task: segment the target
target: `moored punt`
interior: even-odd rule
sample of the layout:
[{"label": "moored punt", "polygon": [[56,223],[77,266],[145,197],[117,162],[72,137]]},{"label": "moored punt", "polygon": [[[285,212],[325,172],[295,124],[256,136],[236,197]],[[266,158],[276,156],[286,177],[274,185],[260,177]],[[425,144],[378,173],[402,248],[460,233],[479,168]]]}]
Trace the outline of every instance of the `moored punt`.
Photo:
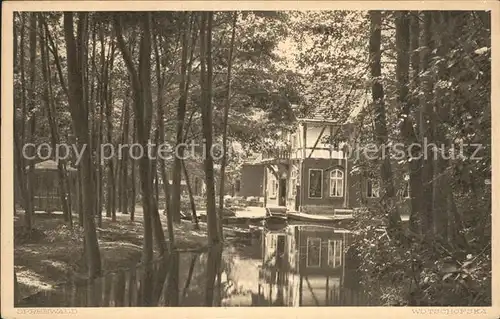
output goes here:
[{"label": "moored punt", "polygon": [[285,207],[267,207],[266,210],[266,216],[277,216],[286,217],[287,215],[287,208]]},{"label": "moored punt", "polygon": [[349,220],[353,219],[353,215],[343,215],[325,216],[308,214],[296,212],[288,212],[287,215],[289,221],[305,222],[318,223],[336,223],[340,221]]},{"label": "moored punt", "polygon": [[287,217],[285,216],[280,216],[270,215],[272,216],[267,216],[265,220],[265,224],[266,228],[273,230],[281,229],[287,226]]},{"label": "moored punt", "polygon": [[287,221],[287,216],[277,216],[273,215],[271,216],[267,216],[265,219],[267,223],[274,223],[272,224],[281,223],[286,223]]},{"label": "moored punt", "polygon": [[222,220],[223,220],[223,224],[228,225],[259,225],[262,221],[266,219],[265,217],[223,217]]}]

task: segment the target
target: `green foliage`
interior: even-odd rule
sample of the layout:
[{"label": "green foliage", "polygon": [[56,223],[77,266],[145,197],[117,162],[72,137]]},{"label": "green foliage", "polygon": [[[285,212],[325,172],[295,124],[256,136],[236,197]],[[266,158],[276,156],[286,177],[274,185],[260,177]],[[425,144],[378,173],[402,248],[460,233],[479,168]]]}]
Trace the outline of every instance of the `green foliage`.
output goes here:
[{"label": "green foliage", "polygon": [[[491,85],[490,31],[478,12],[443,12],[440,17],[448,20],[435,20],[433,27],[433,40],[436,47],[431,53],[429,68],[418,74],[421,81],[430,81],[433,85],[431,93],[412,82],[407,84],[410,90],[410,98],[419,101],[426,97],[433,108],[431,117],[443,139],[437,142],[445,144],[444,155],[453,155],[445,161],[446,168],[442,174],[435,173],[434,180],[445,178],[452,193],[447,200],[447,210],[456,212],[449,224],[458,228],[454,238],[441,238],[439,233],[432,235],[433,231],[425,230],[418,234],[405,230],[401,238],[391,237],[380,229],[385,213],[372,208],[358,215],[358,238],[353,244],[359,253],[361,264],[358,270],[362,275],[363,285],[384,304],[434,306],[438,305],[485,306],[491,304],[491,185],[487,181],[491,180],[491,103],[490,99]],[[384,81],[386,96],[388,125],[393,133],[389,137],[389,142],[406,142],[399,133],[401,120],[394,81]],[[378,163],[359,162],[356,169],[362,172],[377,172]],[[481,143],[480,151],[472,157],[477,147],[465,147],[460,157],[460,144]],[[415,105],[411,112],[412,120],[417,123],[422,111]],[[394,46],[386,44],[388,57],[397,55]],[[362,135],[371,132],[370,124],[360,125]],[[386,15],[386,27],[390,30],[393,13]],[[423,142],[418,134],[418,125],[414,123],[414,129],[421,143]],[[428,48],[420,46],[416,52],[424,52]],[[361,137],[365,143],[370,141],[370,137]],[[436,217],[448,211],[436,211]],[[402,160],[397,167],[409,163]],[[386,76],[394,71],[386,70]]]},{"label": "green foliage", "polygon": [[491,304],[491,256],[489,245],[479,251],[475,249],[466,252],[459,250],[442,243],[423,238],[407,236],[405,245],[395,244],[383,230],[373,224],[373,220],[365,219],[359,229],[355,240],[352,244],[353,249],[357,250],[360,263],[358,270],[364,288],[384,305],[457,306],[486,306]]}]

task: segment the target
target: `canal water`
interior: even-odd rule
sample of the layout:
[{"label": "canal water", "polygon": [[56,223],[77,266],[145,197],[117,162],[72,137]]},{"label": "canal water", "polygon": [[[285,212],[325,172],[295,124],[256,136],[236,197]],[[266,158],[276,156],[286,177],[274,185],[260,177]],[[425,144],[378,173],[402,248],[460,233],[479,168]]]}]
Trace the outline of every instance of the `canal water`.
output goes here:
[{"label": "canal water", "polygon": [[[220,285],[216,285],[215,299],[217,305],[226,306],[363,306],[372,304],[370,300],[361,290],[359,284],[359,277],[356,271],[356,262],[352,250],[348,250],[351,235],[348,231],[316,225],[292,225],[272,228],[264,228],[252,236],[247,236],[230,240],[231,244],[223,249]],[[181,306],[202,306],[204,301],[207,263],[207,254],[182,253],[180,257],[179,289]],[[190,283],[188,287],[184,286],[186,282]]]},{"label": "canal water", "polygon": [[[162,267],[155,267],[151,281],[154,294],[161,292],[167,301],[158,300],[157,306],[204,306],[211,299],[215,306],[286,306],[290,307],[307,306],[359,306],[376,305],[361,290],[357,271],[356,252],[349,248],[352,234],[345,230],[317,225],[284,224],[249,228],[245,231],[239,231],[234,227],[226,233],[226,244],[221,253],[207,252],[181,252],[170,258],[167,281],[159,279]],[[49,293],[43,292],[26,298],[19,304],[23,307],[107,307],[142,306],[137,300],[143,300],[138,294],[144,293],[141,287],[140,268],[131,268],[81,284],[72,283],[61,287]],[[207,291],[207,278],[210,268],[212,275],[220,274],[215,281],[215,286]],[[211,265],[221,264],[218,271],[213,271],[216,267]],[[171,298],[178,295],[174,303]]]}]

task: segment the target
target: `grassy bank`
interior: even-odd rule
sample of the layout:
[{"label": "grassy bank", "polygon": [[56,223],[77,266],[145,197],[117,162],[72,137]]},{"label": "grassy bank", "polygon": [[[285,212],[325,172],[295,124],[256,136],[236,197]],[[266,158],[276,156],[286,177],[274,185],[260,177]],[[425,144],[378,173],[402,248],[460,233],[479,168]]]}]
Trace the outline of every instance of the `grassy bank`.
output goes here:
[{"label": "grassy bank", "polygon": [[[14,263],[20,288],[21,297],[25,297],[44,289],[51,289],[56,284],[69,281],[74,277],[85,277],[86,269],[83,251],[82,230],[76,225],[71,231],[64,222],[61,214],[35,214],[34,221],[34,231],[30,240],[23,236],[22,228],[23,212],[16,214],[14,221],[15,232],[14,253]],[[143,234],[143,221],[142,210],[139,206],[135,215],[135,221],[130,221],[130,215],[117,214],[117,221],[113,222],[111,218],[103,217],[102,227],[97,229],[103,272],[111,271],[117,268],[131,267],[139,262],[141,257]],[[191,222],[183,221],[179,224],[174,226],[176,245],[182,249],[194,249],[203,247],[207,241],[205,224],[200,224],[200,230],[194,230]],[[166,216],[160,215],[166,233]],[[73,220],[77,221],[79,217],[75,216]]]}]

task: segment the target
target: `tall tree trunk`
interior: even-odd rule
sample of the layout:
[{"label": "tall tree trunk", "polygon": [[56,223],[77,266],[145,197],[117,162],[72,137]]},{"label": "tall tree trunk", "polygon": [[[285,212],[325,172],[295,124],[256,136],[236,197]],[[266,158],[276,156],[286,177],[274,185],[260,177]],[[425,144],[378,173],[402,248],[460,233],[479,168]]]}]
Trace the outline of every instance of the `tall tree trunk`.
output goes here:
[{"label": "tall tree trunk", "polygon": [[201,82],[202,120],[202,124],[203,136],[205,140],[204,161],[207,199],[207,222],[209,242],[210,245],[218,243],[220,241],[217,224],[217,215],[215,201],[215,180],[213,166],[213,159],[211,155],[213,134],[212,131],[212,80],[211,41],[211,33],[213,14],[211,11],[202,13],[200,37],[200,44],[201,74],[200,78]]},{"label": "tall tree trunk", "polygon": [[[122,177],[122,166],[123,162],[119,153],[115,158],[116,167],[114,169],[114,174],[116,182],[116,188],[114,196],[115,196],[115,206],[117,211],[121,212],[122,193],[124,187]],[[125,121],[125,113],[122,108],[119,126],[119,130],[121,133],[119,138],[117,138],[118,143],[123,143],[123,128]]]},{"label": "tall tree trunk", "polygon": [[196,261],[199,257],[200,256],[196,253],[197,254],[193,254],[189,268],[187,277],[184,288],[183,288],[181,296],[182,296],[181,302],[182,301],[183,303],[186,299],[187,294],[193,275],[196,262]]},{"label": "tall tree trunk", "polygon": [[[112,95],[112,87],[108,86],[111,80],[111,74],[113,66],[114,57],[114,53],[111,53],[111,57],[110,57],[105,69],[103,78],[104,88],[103,98],[105,99],[106,106],[105,111],[107,127],[107,142],[114,146],[113,139],[113,131],[112,114],[113,110]],[[116,186],[115,179],[114,156],[108,160],[108,193],[109,209],[112,219],[112,221],[116,221]],[[112,48],[111,51],[115,51]]]},{"label": "tall tree trunk", "polygon": [[[411,79],[413,94],[408,101],[407,108],[403,109],[404,119],[404,124],[403,136],[408,146],[414,143],[422,145],[420,129],[420,106],[418,94],[420,91],[420,57],[418,52],[420,35],[420,13],[417,11],[410,14],[410,57],[412,72]],[[422,165],[423,167],[422,150],[413,148],[409,154],[412,158],[409,164],[410,173],[409,187],[411,203],[410,225],[413,231],[418,233],[422,232],[423,223],[424,205],[425,199],[422,186],[423,182]]]},{"label": "tall tree trunk", "polygon": [[[128,193],[127,195],[129,185],[128,180],[128,152],[124,149],[121,154],[121,173],[122,179],[121,177],[123,187],[122,188],[121,201],[120,205],[121,209],[120,209],[123,214],[128,214],[128,207],[127,203]],[[128,89],[123,102],[124,121],[123,128],[123,136],[122,141],[123,145],[128,145],[129,141],[129,129],[130,121],[129,93]]]},{"label": "tall tree trunk", "polygon": [[[53,107],[53,98],[51,81],[50,68],[47,53],[47,43],[45,40],[44,30],[41,22],[39,28],[40,30],[40,47],[42,66],[42,75],[44,87],[43,90],[43,98],[46,109],[51,135],[51,144],[53,149],[56,149],[59,142],[59,134],[55,117],[55,107]],[[59,183],[59,192],[61,204],[65,221],[67,221],[71,229],[72,227],[72,220],[68,205],[68,195],[67,188],[68,184],[66,178],[66,172],[64,160],[56,158]],[[40,21],[44,20],[42,14],[39,14]]]},{"label": "tall tree trunk", "polygon": [[[148,147],[148,140],[150,135],[151,123],[151,107],[152,107],[150,67],[151,45],[151,30],[150,25],[151,13],[143,13],[141,24],[142,30],[142,36],[140,44],[139,65],[138,72],[134,67],[133,62],[122,35],[122,28],[119,15],[115,16],[115,29],[119,48],[131,77],[132,81],[137,130],[137,139],[145,151]],[[143,254],[142,262],[145,264],[145,273],[142,288],[144,306],[151,305],[153,294],[152,276],[153,238],[153,211],[151,162],[148,156],[142,156],[139,161],[140,171],[140,177],[143,208],[144,237]]]},{"label": "tall tree trunk", "polygon": [[84,215],[83,209],[84,211],[83,196],[83,189],[84,187],[83,182],[82,171],[79,164],[78,169],[76,185],[77,183],[77,209],[79,225],[80,228],[84,228],[84,220],[83,213]]},{"label": "tall tree trunk", "polygon": [[384,98],[384,92],[381,80],[381,28],[382,20],[380,11],[370,11],[370,43],[369,48],[371,60],[370,64],[372,81],[372,99],[374,104],[375,114],[375,139],[379,145],[383,148],[382,155],[380,173],[383,186],[382,187],[383,193],[381,194],[385,212],[388,216],[389,220],[389,227],[390,231],[398,229],[401,221],[398,209],[395,204],[395,191],[393,181],[393,175],[390,160],[388,142],[388,137],[385,105]]},{"label": "tall tree trunk", "polygon": [[[163,95],[164,77],[161,71],[161,65],[160,56],[158,48],[158,42],[155,35],[153,44],[155,51],[156,67],[155,71],[157,80],[157,112],[158,138],[157,145],[163,145],[165,136],[164,117]],[[167,217],[167,227],[170,249],[171,249],[175,246],[175,242],[173,226],[173,215],[171,203],[170,187],[168,178],[166,172],[166,166],[164,157],[157,160],[160,164],[161,178],[163,181],[163,189],[165,200],[165,210]]]},{"label": "tall tree trunk", "polygon": [[[28,211],[32,213],[32,201],[30,202],[31,197],[29,193],[27,177],[27,172],[25,166],[25,159],[22,153],[22,149],[25,144],[25,119],[27,119],[27,99],[26,92],[25,59],[25,15],[21,13],[20,48],[20,60],[19,65],[21,76],[20,87],[21,85],[21,92],[20,100],[15,100],[17,110],[18,101],[19,101],[21,112],[21,118],[19,122],[19,129],[16,128],[14,136],[15,152],[16,159],[15,161],[17,174],[16,179],[19,183],[18,184],[21,191],[21,196],[22,204],[26,215]],[[17,124],[16,120],[15,124]]]},{"label": "tall tree trunk", "polygon": [[[106,59],[106,46],[104,34],[104,24],[101,24],[99,34],[101,46],[101,54],[100,58],[101,68],[100,75],[101,73],[100,90],[100,106],[104,113],[106,117],[106,129],[107,133],[106,138],[108,143],[112,143],[110,142],[112,131],[112,124],[109,119],[111,110],[110,111],[110,106],[107,102],[107,95],[108,80],[107,76],[108,72],[108,65]],[[114,173],[112,160],[108,160],[107,171],[107,188],[106,195],[107,193],[106,208],[106,217],[112,217],[113,206],[114,180],[113,171]]]},{"label": "tall tree trunk", "polygon": [[96,87],[96,83],[97,72],[96,67],[96,50],[97,42],[96,38],[97,34],[97,23],[92,19],[91,24],[91,55],[89,75],[90,79],[89,82],[90,90],[89,105],[91,116],[91,143],[95,161],[94,181],[96,192],[96,199],[95,203],[96,207],[96,220],[98,227],[102,227],[102,219],[100,206],[101,202],[101,175],[100,154],[99,149],[102,142],[100,139],[100,125],[97,107],[99,99],[100,89],[100,81],[98,78]]},{"label": "tall tree trunk", "polygon": [[[410,115],[410,109],[411,103],[409,93],[409,88],[410,46],[410,15],[408,11],[398,11],[396,14],[396,37],[397,59],[396,71],[397,91],[397,99],[399,107],[400,107],[399,112],[403,121],[401,125],[401,134],[404,141],[409,145],[413,142],[416,142],[415,135],[413,131],[413,124]],[[415,219],[418,210],[415,206],[415,200],[411,201],[410,225],[413,230],[416,230],[417,223]],[[412,166],[414,160],[412,158],[407,165]],[[418,185],[418,181],[413,178],[414,184]],[[413,166],[410,171],[414,172]]]},{"label": "tall tree trunk", "polygon": [[[450,111],[447,106],[447,102],[443,100],[447,89],[442,84],[447,82],[446,66],[444,62],[438,65],[437,79],[438,83],[434,92],[435,99],[433,116],[434,120],[432,123],[436,145],[441,148],[436,159],[434,161],[433,198],[434,228],[435,235],[442,238],[443,240],[447,240],[451,234],[448,233],[448,224],[452,222],[449,218],[448,200],[449,192],[446,190],[449,185],[447,175],[447,169],[448,163],[444,158],[445,150],[449,145],[444,132],[446,123],[445,123]],[[449,33],[447,32],[448,26],[448,17],[449,13],[445,11],[437,11],[433,13],[434,21],[437,27],[441,30],[438,37],[437,54],[443,61],[447,60],[446,55],[448,52],[448,41]]]},{"label": "tall tree trunk", "polygon": [[[130,193],[130,221],[134,221],[135,217],[135,213],[136,199],[137,196],[136,191],[136,163],[134,159],[130,157],[131,173],[130,184],[131,188]],[[137,132],[136,125],[136,121],[135,116],[133,120],[132,118],[133,123],[132,138],[132,143],[136,143],[137,140],[136,135],[136,130]]]},{"label": "tall tree trunk", "polygon": [[98,223],[99,227],[102,227],[102,218],[103,196],[104,192],[103,185],[103,165],[101,165],[101,154],[100,150],[103,139],[103,116],[104,110],[102,106],[99,106],[99,114],[97,128],[97,147],[100,149],[97,153],[97,183],[96,187],[97,199],[97,215]]},{"label": "tall tree trunk", "polygon": [[212,145],[212,77],[213,72],[211,52],[212,46],[211,44],[212,34],[213,12],[203,12],[201,20],[200,37],[200,49],[201,71],[200,75],[202,98],[202,119],[203,135],[205,139],[205,150],[204,155],[205,177],[207,188],[207,219],[208,237],[210,249],[207,264],[206,288],[205,293],[205,306],[213,306],[213,302],[214,284],[220,262],[221,247],[218,229],[215,195],[215,181],[213,167],[213,159],[211,155]]},{"label": "tall tree trunk", "polygon": [[[430,70],[430,65],[432,53],[434,46],[432,35],[432,11],[423,11],[422,34],[420,46],[424,48],[421,55],[420,66],[421,81],[422,91],[420,119],[420,139],[423,145],[433,143],[434,139],[432,130],[433,112],[432,99],[433,93],[433,82]],[[422,228],[426,235],[433,235],[434,216],[433,211],[433,173],[434,175],[433,164],[434,152],[432,148],[427,148],[427,156],[423,158],[422,175],[422,189],[424,201],[423,203]]]},{"label": "tall tree trunk", "polygon": [[[77,143],[80,148],[87,147],[89,140],[88,118],[85,108],[82,89],[83,88],[81,67],[78,63],[78,49],[75,41],[73,27],[73,13],[69,12],[64,12],[64,29],[68,66],[68,78],[69,100],[70,111],[73,123],[76,131]],[[82,155],[79,170],[81,171],[83,182],[83,187],[82,191],[84,238],[86,257],[89,277],[92,278],[99,276],[101,272],[101,261],[95,226],[93,217],[95,208],[92,180],[92,164],[89,152],[86,150]],[[86,13],[79,13],[79,20],[85,19]]]},{"label": "tall tree trunk", "polygon": [[187,169],[186,168],[185,162],[183,159],[182,164],[182,168],[184,175],[187,187],[190,203],[192,214],[192,218],[195,225],[195,229],[198,230],[200,229],[196,210],[196,206],[190,181]]},{"label": "tall tree trunk", "polygon": [[183,140],[184,125],[186,110],[187,99],[186,82],[187,69],[188,47],[188,34],[189,30],[186,28],[188,20],[189,13],[185,12],[183,18],[183,27],[182,40],[181,63],[181,70],[179,88],[180,95],[177,108],[176,135],[176,147],[174,155],[174,161],[172,173],[173,173],[172,198],[172,204],[173,222],[178,223],[180,222],[181,196],[181,178],[182,174],[181,165],[181,159],[183,158],[184,150],[182,146]]},{"label": "tall tree trunk", "polygon": [[[28,129],[29,131],[27,139],[26,138],[27,143],[33,143],[36,126],[36,86],[35,88],[36,80],[36,57],[37,35],[36,27],[37,25],[37,17],[36,13],[30,13],[29,41],[30,77],[30,83],[28,93]],[[27,188],[25,210],[25,226],[29,233],[31,233],[32,225],[32,218],[34,211],[34,204],[33,197],[35,176],[34,175],[34,161],[32,158],[29,162],[29,166],[26,179],[27,183]]]},{"label": "tall tree trunk", "polygon": [[223,235],[222,220],[223,211],[224,207],[224,195],[225,181],[226,177],[225,175],[227,163],[227,154],[228,150],[227,145],[227,136],[228,116],[231,103],[231,75],[233,60],[233,54],[236,30],[237,15],[237,11],[233,12],[232,32],[229,51],[228,61],[228,65],[226,83],[226,102],[224,110],[223,127],[222,139],[223,149],[220,176],[219,203],[219,232],[222,238]]},{"label": "tall tree trunk", "polygon": [[102,227],[102,220],[103,200],[104,196],[103,173],[103,168],[101,154],[100,150],[103,139],[103,127],[104,109],[102,105],[99,105],[99,112],[97,128],[97,145],[98,149],[97,156],[97,186],[96,190],[97,196],[97,215],[98,223],[99,227]]},{"label": "tall tree trunk", "polygon": [[[20,48],[21,46],[20,55],[20,62],[21,84],[21,98],[22,96],[21,104],[22,102],[21,109],[22,119],[20,122],[20,137],[21,145],[24,145],[25,141],[25,119],[27,119],[27,95],[26,89],[25,58],[25,26],[26,22],[25,19],[25,15],[21,14],[21,29]],[[23,171],[22,179],[25,180],[25,175],[24,157],[21,157],[21,163]]]},{"label": "tall tree trunk", "polygon": [[95,168],[93,171],[93,181],[96,192],[95,205],[96,205],[95,212],[96,212],[95,219],[99,227],[101,226],[98,205],[99,207],[99,170],[100,164],[99,157],[98,129],[99,123],[96,115],[97,111],[96,100],[98,93],[95,86],[96,70],[95,60],[96,42],[96,24],[93,18],[89,22],[90,26],[89,28],[91,36],[85,35],[86,42],[92,41],[91,42],[89,50],[86,50],[87,57],[86,57],[88,68],[86,68],[86,79],[88,79],[88,85],[87,90],[84,94],[87,98],[87,102],[89,113],[90,143],[89,148],[91,151],[92,160]]},{"label": "tall tree trunk", "polygon": [[[104,88],[106,84],[104,81],[105,55],[104,54],[104,33],[103,26],[101,23],[99,35],[101,46],[101,53],[100,57],[101,67],[99,74],[98,79],[98,83],[96,97],[96,102],[99,106],[98,124],[97,143],[96,149],[98,149],[97,170],[98,182],[97,193],[98,198],[97,201],[97,205],[98,221],[99,227],[102,227],[102,214],[105,189],[104,188],[104,178],[105,166],[102,162],[101,146],[104,139],[104,134],[105,92]],[[106,208],[106,216],[110,218],[110,209]],[[93,52],[93,59],[95,64],[96,55]],[[95,37],[95,33],[94,31],[93,37]]]}]

